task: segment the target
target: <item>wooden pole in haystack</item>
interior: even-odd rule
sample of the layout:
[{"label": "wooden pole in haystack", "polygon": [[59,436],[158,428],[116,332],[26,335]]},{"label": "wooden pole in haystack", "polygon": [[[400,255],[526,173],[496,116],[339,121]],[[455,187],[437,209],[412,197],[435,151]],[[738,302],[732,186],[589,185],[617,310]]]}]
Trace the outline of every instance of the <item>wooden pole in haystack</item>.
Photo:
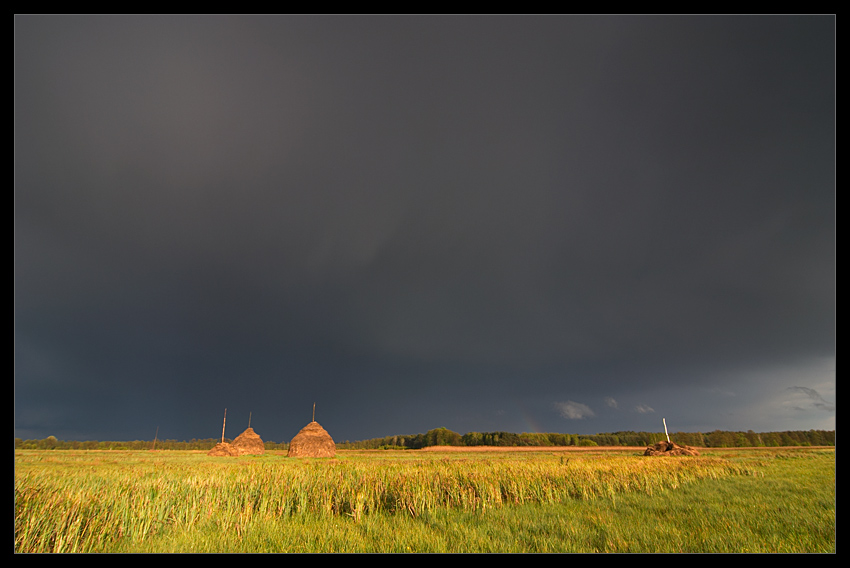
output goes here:
[{"label": "wooden pole in haystack", "polygon": [[226,422],[226,407],[224,413],[224,418],[222,432],[222,438],[221,442],[224,443],[225,426]]},{"label": "wooden pole in haystack", "polygon": [[312,421],[315,421],[315,403],[314,401],[313,410]]},{"label": "wooden pole in haystack", "polygon": [[249,419],[248,428],[250,428],[251,418],[251,413],[249,410]]}]

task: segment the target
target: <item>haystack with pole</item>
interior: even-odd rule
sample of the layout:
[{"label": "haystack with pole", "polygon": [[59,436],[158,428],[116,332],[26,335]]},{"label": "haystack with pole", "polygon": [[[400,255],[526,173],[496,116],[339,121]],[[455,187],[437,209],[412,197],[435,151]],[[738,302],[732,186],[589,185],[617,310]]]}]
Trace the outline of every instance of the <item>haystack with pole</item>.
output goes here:
[{"label": "haystack with pole", "polygon": [[668,432],[666,422],[666,418],[662,418],[666,437],[666,441],[659,441],[653,446],[647,447],[643,456],[700,456],[698,450],[689,446],[682,446],[671,441]]},{"label": "haystack with pole", "polygon": [[233,441],[232,445],[241,450],[243,454],[248,454],[263,455],[265,452],[264,444],[260,436],[251,428],[250,423],[251,414],[249,412],[249,417],[248,428]]},{"label": "haystack with pole", "polygon": [[652,446],[647,447],[644,453],[644,456],[698,456],[700,455],[698,450],[689,446],[682,446],[673,442],[661,441]]},{"label": "haystack with pole", "polygon": [[291,441],[289,446],[288,457],[335,457],[335,444],[332,438],[329,434],[319,423],[315,421],[315,405],[314,403],[313,420],[303,428],[299,432]]},{"label": "haystack with pole", "polygon": [[209,456],[239,456],[245,453],[242,449],[224,441],[226,437],[224,437],[226,421],[226,410],[225,408],[221,442],[216,444],[207,454]]}]

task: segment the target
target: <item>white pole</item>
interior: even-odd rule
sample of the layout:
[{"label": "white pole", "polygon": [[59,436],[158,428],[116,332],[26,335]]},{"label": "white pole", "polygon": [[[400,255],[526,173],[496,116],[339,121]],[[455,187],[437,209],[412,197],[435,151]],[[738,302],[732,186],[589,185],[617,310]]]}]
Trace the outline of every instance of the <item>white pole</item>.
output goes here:
[{"label": "white pole", "polygon": [[662,418],[664,424],[665,434],[667,438],[668,444],[670,441],[669,435],[668,433],[666,423],[666,419]]}]

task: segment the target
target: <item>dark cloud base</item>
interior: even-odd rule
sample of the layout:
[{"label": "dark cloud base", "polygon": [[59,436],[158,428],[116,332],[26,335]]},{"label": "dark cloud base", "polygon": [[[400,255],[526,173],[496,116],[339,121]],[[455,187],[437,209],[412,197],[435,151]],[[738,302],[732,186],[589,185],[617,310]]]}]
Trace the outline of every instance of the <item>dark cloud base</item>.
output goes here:
[{"label": "dark cloud base", "polygon": [[[345,440],[432,429],[594,432],[647,429],[678,407],[680,429],[834,429],[834,404],[788,411],[808,388],[834,400],[835,314],[835,18],[816,17],[16,17],[15,25],[15,423],[27,437],[146,438],[156,427],[175,440],[216,436],[221,412],[252,413],[264,438],[285,440],[302,426],[317,401],[325,428]],[[595,414],[569,420],[558,410],[572,400]],[[736,406],[697,394],[736,391]]]}]

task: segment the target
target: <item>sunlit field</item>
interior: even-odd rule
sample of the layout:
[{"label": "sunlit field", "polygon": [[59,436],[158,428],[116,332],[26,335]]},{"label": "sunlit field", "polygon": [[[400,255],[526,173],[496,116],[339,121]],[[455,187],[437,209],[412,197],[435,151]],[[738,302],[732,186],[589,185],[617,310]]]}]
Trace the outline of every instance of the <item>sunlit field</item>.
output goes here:
[{"label": "sunlit field", "polygon": [[835,552],[835,448],[706,450],[701,457],[644,457],[635,449],[581,451],[546,451],[340,451],[335,459],[286,458],[284,453],[267,452],[265,456],[209,457],[203,452],[20,450],[15,452],[15,551],[24,552]]}]

